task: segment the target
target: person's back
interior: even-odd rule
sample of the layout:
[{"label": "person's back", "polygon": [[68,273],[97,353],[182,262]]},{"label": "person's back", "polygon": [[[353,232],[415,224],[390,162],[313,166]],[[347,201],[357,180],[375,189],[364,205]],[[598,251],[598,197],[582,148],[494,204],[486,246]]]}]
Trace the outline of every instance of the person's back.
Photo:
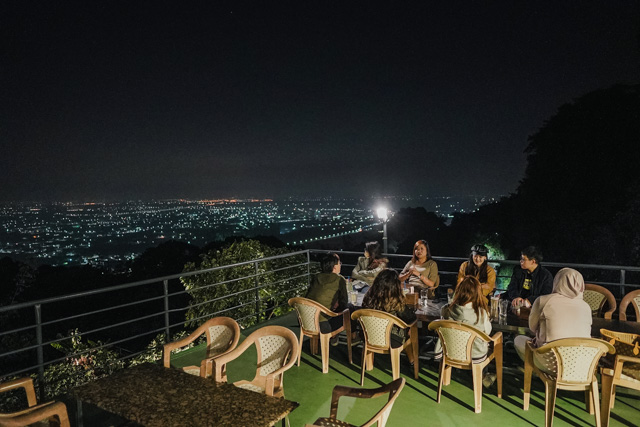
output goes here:
[{"label": "person's back", "polygon": [[[553,282],[553,294],[539,296],[532,306],[529,318],[529,329],[536,335],[531,343],[533,347],[539,347],[551,341],[563,338],[582,337],[586,338],[590,337],[592,320],[590,306],[582,299],[585,286],[583,278],[578,271],[568,268],[563,268],[556,275]],[[534,354],[534,361],[537,367],[546,372],[553,372],[555,368],[555,360],[546,359]],[[520,334],[514,341],[514,346],[519,356],[524,360],[527,342],[531,339]]]},{"label": "person's back", "polygon": [[341,296],[343,286],[346,294],[346,282],[344,278],[338,274],[332,272],[328,273],[324,273],[319,273],[313,278],[308,292],[306,298],[313,300],[321,304],[330,310],[334,311],[338,311],[346,307],[346,301]]},{"label": "person's back", "polygon": [[557,339],[575,337],[590,337],[592,320],[591,308],[582,298],[584,290],[584,282],[579,272],[569,269],[563,269],[557,274],[554,286],[554,292],[548,295],[540,296],[532,308],[529,319],[529,327],[536,335],[534,345],[538,347],[546,343]]},{"label": "person's back", "polygon": [[[482,288],[478,279],[472,276],[467,276],[457,287],[452,303],[442,308],[441,314],[444,319],[458,321],[472,326],[489,335],[492,329],[491,322],[489,317],[485,298],[482,293]],[[474,342],[472,349],[472,358],[475,360],[481,360],[486,357],[488,350],[488,342],[477,338]],[[437,341],[435,353],[438,354],[442,352],[440,340]]]}]

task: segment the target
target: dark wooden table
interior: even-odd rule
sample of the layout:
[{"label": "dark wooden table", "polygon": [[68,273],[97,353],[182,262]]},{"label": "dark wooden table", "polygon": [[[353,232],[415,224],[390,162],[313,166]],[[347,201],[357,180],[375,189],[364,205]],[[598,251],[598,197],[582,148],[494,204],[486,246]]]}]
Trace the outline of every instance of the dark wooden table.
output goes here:
[{"label": "dark wooden table", "polygon": [[297,407],[298,403],[238,388],[230,384],[220,383],[172,369],[153,364],[142,364],[137,366],[119,371],[112,375],[75,388],[73,394],[78,402],[78,423],[82,427],[82,402],[89,403],[145,426],[272,426]]}]

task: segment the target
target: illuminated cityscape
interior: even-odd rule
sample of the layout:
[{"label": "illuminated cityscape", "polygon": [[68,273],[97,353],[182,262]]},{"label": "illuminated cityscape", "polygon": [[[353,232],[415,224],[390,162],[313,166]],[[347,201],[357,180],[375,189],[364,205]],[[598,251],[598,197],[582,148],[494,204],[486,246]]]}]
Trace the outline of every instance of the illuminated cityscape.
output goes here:
[{"label": "illuminated cityscape", "polygon": [[275,236],[288,245],[302,245],[314,241],[364,231],[378,226],[379,222],[374,213],[376,205],[385,204],[393,210],[418,204],[447,218],[454,212],[467,212],[497,199],[489,197],[467,196],[429,198],[391,197],[380,199],[311,199],[297,200],[245,199],[131,201],[106,203],[9,203],[0,205],[0,255],[38,264],[63,265],[93,265],[105,267],[121,266],[133,259],[146,249],[170,240],[176,240],[200,246],[234,236],[254,237],[258,235]]}]

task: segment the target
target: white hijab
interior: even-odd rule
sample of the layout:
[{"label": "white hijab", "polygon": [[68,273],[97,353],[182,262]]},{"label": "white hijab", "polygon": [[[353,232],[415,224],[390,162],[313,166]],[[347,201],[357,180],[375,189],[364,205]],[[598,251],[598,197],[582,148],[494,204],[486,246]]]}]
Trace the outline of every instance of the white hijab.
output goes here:
[{"label": "white hijab", "polygon": [[576,270],[569,268],[562,268],[556,275],[553,282],[553,293],[557,293],[569,298],[578,298],[582,299],[585,287],[583,276]]}]

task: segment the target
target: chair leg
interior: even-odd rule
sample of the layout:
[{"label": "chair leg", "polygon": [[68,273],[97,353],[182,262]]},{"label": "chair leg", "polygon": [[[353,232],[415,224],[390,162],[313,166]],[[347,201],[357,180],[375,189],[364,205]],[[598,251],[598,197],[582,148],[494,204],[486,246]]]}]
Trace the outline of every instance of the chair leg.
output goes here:
[{"label": "chair leg", "polygon": [[594,409],[592,403],[592,394],[590,390],[585,390],[585,408],[587,412],[591,415],[595,414],[594,413]]},{"label": "chair leg", "polygon": [[611,399],[610,406],[612,408],[614,408],[616,392],[616,384],[612,385]]},{"label": "chair leg", "polygon": [[361,365],[362,365],[361,370],[361,380],[360,385],[363,386],[364,384],[365,371],[367,356],[367,348],[366,343],[363,347]]},{"label": "chair leg", "polygon": [[545,427],[552,427],[554,414],[556,397],[557,389],[555,382],[544,381],[545,385]]},{"label": "chair leg", "polygon": [[602,392],[601,415],[601,425],[604,427],[608,427],[611,409],[614,405],[611,403],[613,390],[613,376],[604,373],[601,375],[602,387]]},{"label": "chair leg", "polygon": [[414,372],[414,379],[418,380],[419,376],[419,347],[417,339],[416,340],[416,341],[411,344],[413,356]]},{"label": "chair leg", "polygon": [[502,397],[503,368],[503,350],[502,343],[495,346],[494,350],[495,356],[496,369],[497,389],[497,397],[500,398]]},{"label": "chair leg", "polygon": [[367,352],[366,361],[366,368],[368,371],[373,370],[374,366],[374,353],[370,351]]},{"label": "chair leg", "polygon": [[350,317],[347,313],[343,315],[343,322],[346,335],[347,339],[347,343],[348,355],[349,363],[351,364],[353,363],[352,354],[352,339],[351,322]]},{"label": "chair leg", "polygon": [[329,367],[329,346],[330,334],[320,334],[321,360],[322,358],[322,373],[328,373]]},{"label": "chair leg", "polygon": [[400,377],[400,351],[399,347],[398,349],[391,348],[390,351],[391,362],[392,368],[392,377],[394,381]]},{"label": "chair leg", "polygon": [[311,354],[316,355],[318,352],[318,346],[319,336],[317,335],[315,335],[310,337],[310,346]]},{"label": "chair leg", "polygon": [[525,363],[524,381],[523,388],[524,393],[523,398],[523,410],[529,410],[530,397],[532,374],[533,369],[531,364],[527,360]]},{"label": "chair leg", "polygon": [[440,372],[438,385],[437,394],[437,403],[440,403],[441,393],[445,377],[445,365],[444,358],[442,359],[440,363]]},{"label": "chair leg", "polygon": [[474,395],[474,409],[475,413],[481,413],[482,397],[482,367],[478,365],[474,365],[472,368],[472,376]]},{"label": "chair leg", "polygon": [[449,385],[451,381],[452,369],[452,367],[451,366],[447,366],[445,367],[444,376],[444,385]]},{"label": "chair leg", "polygon": [[297,366],[300,366],[301,358],[302,347],[304,335],[301,328],[299,340],[298,352],[297,357]]},{"label": "chair leg", "polygon": [[601,420],[599,403],[598,382],[595,378],[591,385],[591,406],[593,407],[593,411],[596,421],[596,427],[601,427]]}]

